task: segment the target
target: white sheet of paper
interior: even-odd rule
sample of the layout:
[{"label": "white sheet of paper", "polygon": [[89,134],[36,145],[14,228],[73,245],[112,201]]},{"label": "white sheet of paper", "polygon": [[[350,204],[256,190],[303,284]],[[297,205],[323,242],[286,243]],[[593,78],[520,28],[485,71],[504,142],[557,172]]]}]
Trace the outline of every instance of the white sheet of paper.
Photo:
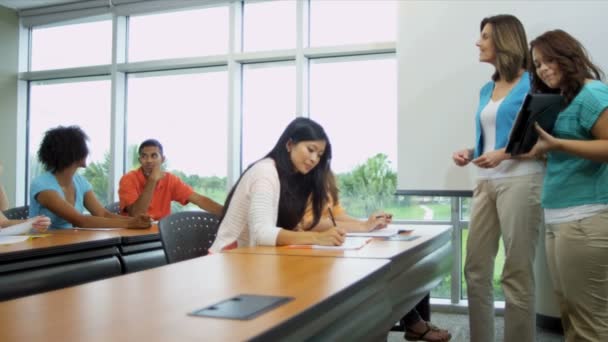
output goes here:
[{"label": "white sheet of paper", "polygon": [[74,229],[79,230],[97,231],[108,231],[119,230],[126,229],[124,228],[88,228],[74,227]]},{"label": "white sheet of paper", "polygon": [[395,227],[386,227],[388,228],[379,229],[366,232],[350,232],[346,234],[349,237],[390,237],[394,235],[398,234],[399,230]]},{"label": "white sheet of paper", "polygon": [[406,226],[398,224],[389,224],[387,227],[387,229],[396,229],[399,233],[406,232],[413,232],[414,230],[413,228]]},{"label": "white sheet of paper", "polygon": [[338,246],[312,245],[312,249],[327,250],[354,250],[359,249],[366,245],[372,238],[366,237],[347,237],[342,245]]},{"label": "white sheet of paper", "polygon": [[16,235],[14,236],[0,236],[0,245],[5,245],[18,243],[26,241],[29,237],[30,236],[24,235]]},{"label": "white sheet of paper", "polygon": [[30,220],[8,227],[1,229],[0,230],[0,236],[9,236],[16,235],[25,234],[29,233],[32,227],[32,223],[33,219],[30,219]]}]

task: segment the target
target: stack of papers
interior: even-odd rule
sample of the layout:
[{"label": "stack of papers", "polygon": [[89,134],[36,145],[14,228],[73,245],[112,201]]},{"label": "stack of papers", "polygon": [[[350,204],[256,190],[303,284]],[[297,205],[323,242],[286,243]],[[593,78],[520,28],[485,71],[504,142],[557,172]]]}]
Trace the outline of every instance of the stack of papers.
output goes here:
[{"label": "stack of papers", "polygon": [[0,236],[8,236],[24,234],[29,233],[32,227],[32,223],[30,221],[27,221],[7,227],[0,230]]},{"label": "stack of papers", "polygon": [[339,246],[312,245],[289,245],[285,248],[304,249],[308,249],[329,250],[354,250],[359,249],[366,245],[372,239],[368,237],[367,238],[363,237],[346,237],[344,243]]},{"label": "stack of papers", "polygon": [[16,235],[14,236],[6,235],[4,236],[0,236],[0,245],[6,245],[18,243],[23,242],[29,239],[31,237],[27,235]]},{"label": "stack of papers", "polygon": [[352,232],[345,234],[349,237],[390,237],[398,234],[399,232],[398,228],[392,227],[386,227],[388,228],[374,230],[367,232]]},{"label": "stack of papers", "polygon": [[388,227],[380,229],[376,229],[368,232],[351,232],[346,234],[347,236],[358,237],[380,237],[385,238],[392,237],[400,233],[410,233],[414,230],[402,226],[390,225]]},{"label": "stack of papers", "polygon": [[72,229],[79,230],[96,231],[108,231],[119,230],[126,229],[124,228],[87,228],[75,227]]},{"label": "stack of papers", "polygon": [[0,245],[5,245],[18,243],[26,241],[30,238],[41,237],[47,236],[49,234],[34,234],[26,235],[32,231],[32,222],[36,219],[29,219],[27,221],[4,228],[0,230]]}]

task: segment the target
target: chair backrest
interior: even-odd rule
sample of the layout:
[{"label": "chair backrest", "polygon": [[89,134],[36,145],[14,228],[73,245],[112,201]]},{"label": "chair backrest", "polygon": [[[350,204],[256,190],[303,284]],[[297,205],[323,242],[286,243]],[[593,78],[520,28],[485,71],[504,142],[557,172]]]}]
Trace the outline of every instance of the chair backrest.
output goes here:
[{"label": "chair backrest", "polygon": [[114,214],[120,214],[120,208],[119,203],[121,202],[113,202],[115,203],[111,203],[105,206],[106,210],[107,210]]},{"label": "chair backrest", "polygon": [[160,220],[158,225],[163,246],[168,263],[172,263],[206,255],[208,254],[208,250],[215,239],[219,225],[219,221],[218,217],[210,213],[199,211],[185,211],[172,214]]},{"label": "chair backrest", "polygon": [[25,206],[15,207],[7,210],[2,213],[7,217],[7,218],[12,220],[27,219],[29,216],[29,207],[30,206],[26,205]]}]

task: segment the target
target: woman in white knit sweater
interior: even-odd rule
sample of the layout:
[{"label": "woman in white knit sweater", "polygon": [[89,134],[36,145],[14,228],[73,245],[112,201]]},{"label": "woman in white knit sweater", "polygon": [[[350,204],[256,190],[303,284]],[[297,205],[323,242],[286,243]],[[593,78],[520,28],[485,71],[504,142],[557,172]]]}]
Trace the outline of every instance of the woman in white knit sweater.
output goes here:
[{"label": "woman in white knit sweater", "polygon": [[325,132],[319,124],[307,118],[296,118],[286,128],[271,151],[262,159],[254,163],[245,171],[232,189],[227,198],[216,239],[210,249],[213,254],[229,248],[262,245],[269,246],[297,244],[339,245],[343,243],[345,232],[339,228],[334,228],[321,232],[295,230],[304,214],[308,198],[312,199],[314,227],[320,218],[323,208],[327,206],[327,190],[325,184],[331,156],[331,145]]}]

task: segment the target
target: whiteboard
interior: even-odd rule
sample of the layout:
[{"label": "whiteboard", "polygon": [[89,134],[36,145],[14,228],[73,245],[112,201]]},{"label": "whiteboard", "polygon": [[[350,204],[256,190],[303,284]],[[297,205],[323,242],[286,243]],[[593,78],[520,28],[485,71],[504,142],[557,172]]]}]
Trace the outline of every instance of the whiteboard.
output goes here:
[{"label": "whiteboard", "polygon": [[608,73],[608,46],[606,38],[608,27],[605,22],[608,11],[608,1],[450,1],[399,1],[397,49],[398,75],[398,193],[425,195],[469,195],[475,180],[476,171],[474,164],[461,168],[454,165],[450,156],[455,150],[474,147],[475,124],[474,119],[478,103],[480,88],[489,80],[494,70],[492,66],[478,61],[478,50],[475,44],[479,36],[479,26],[482,18],[498,14],[513,14],[523,22],[529,41],[548,30],[560,28],[571,34],[585,46],[595,64]]}]

